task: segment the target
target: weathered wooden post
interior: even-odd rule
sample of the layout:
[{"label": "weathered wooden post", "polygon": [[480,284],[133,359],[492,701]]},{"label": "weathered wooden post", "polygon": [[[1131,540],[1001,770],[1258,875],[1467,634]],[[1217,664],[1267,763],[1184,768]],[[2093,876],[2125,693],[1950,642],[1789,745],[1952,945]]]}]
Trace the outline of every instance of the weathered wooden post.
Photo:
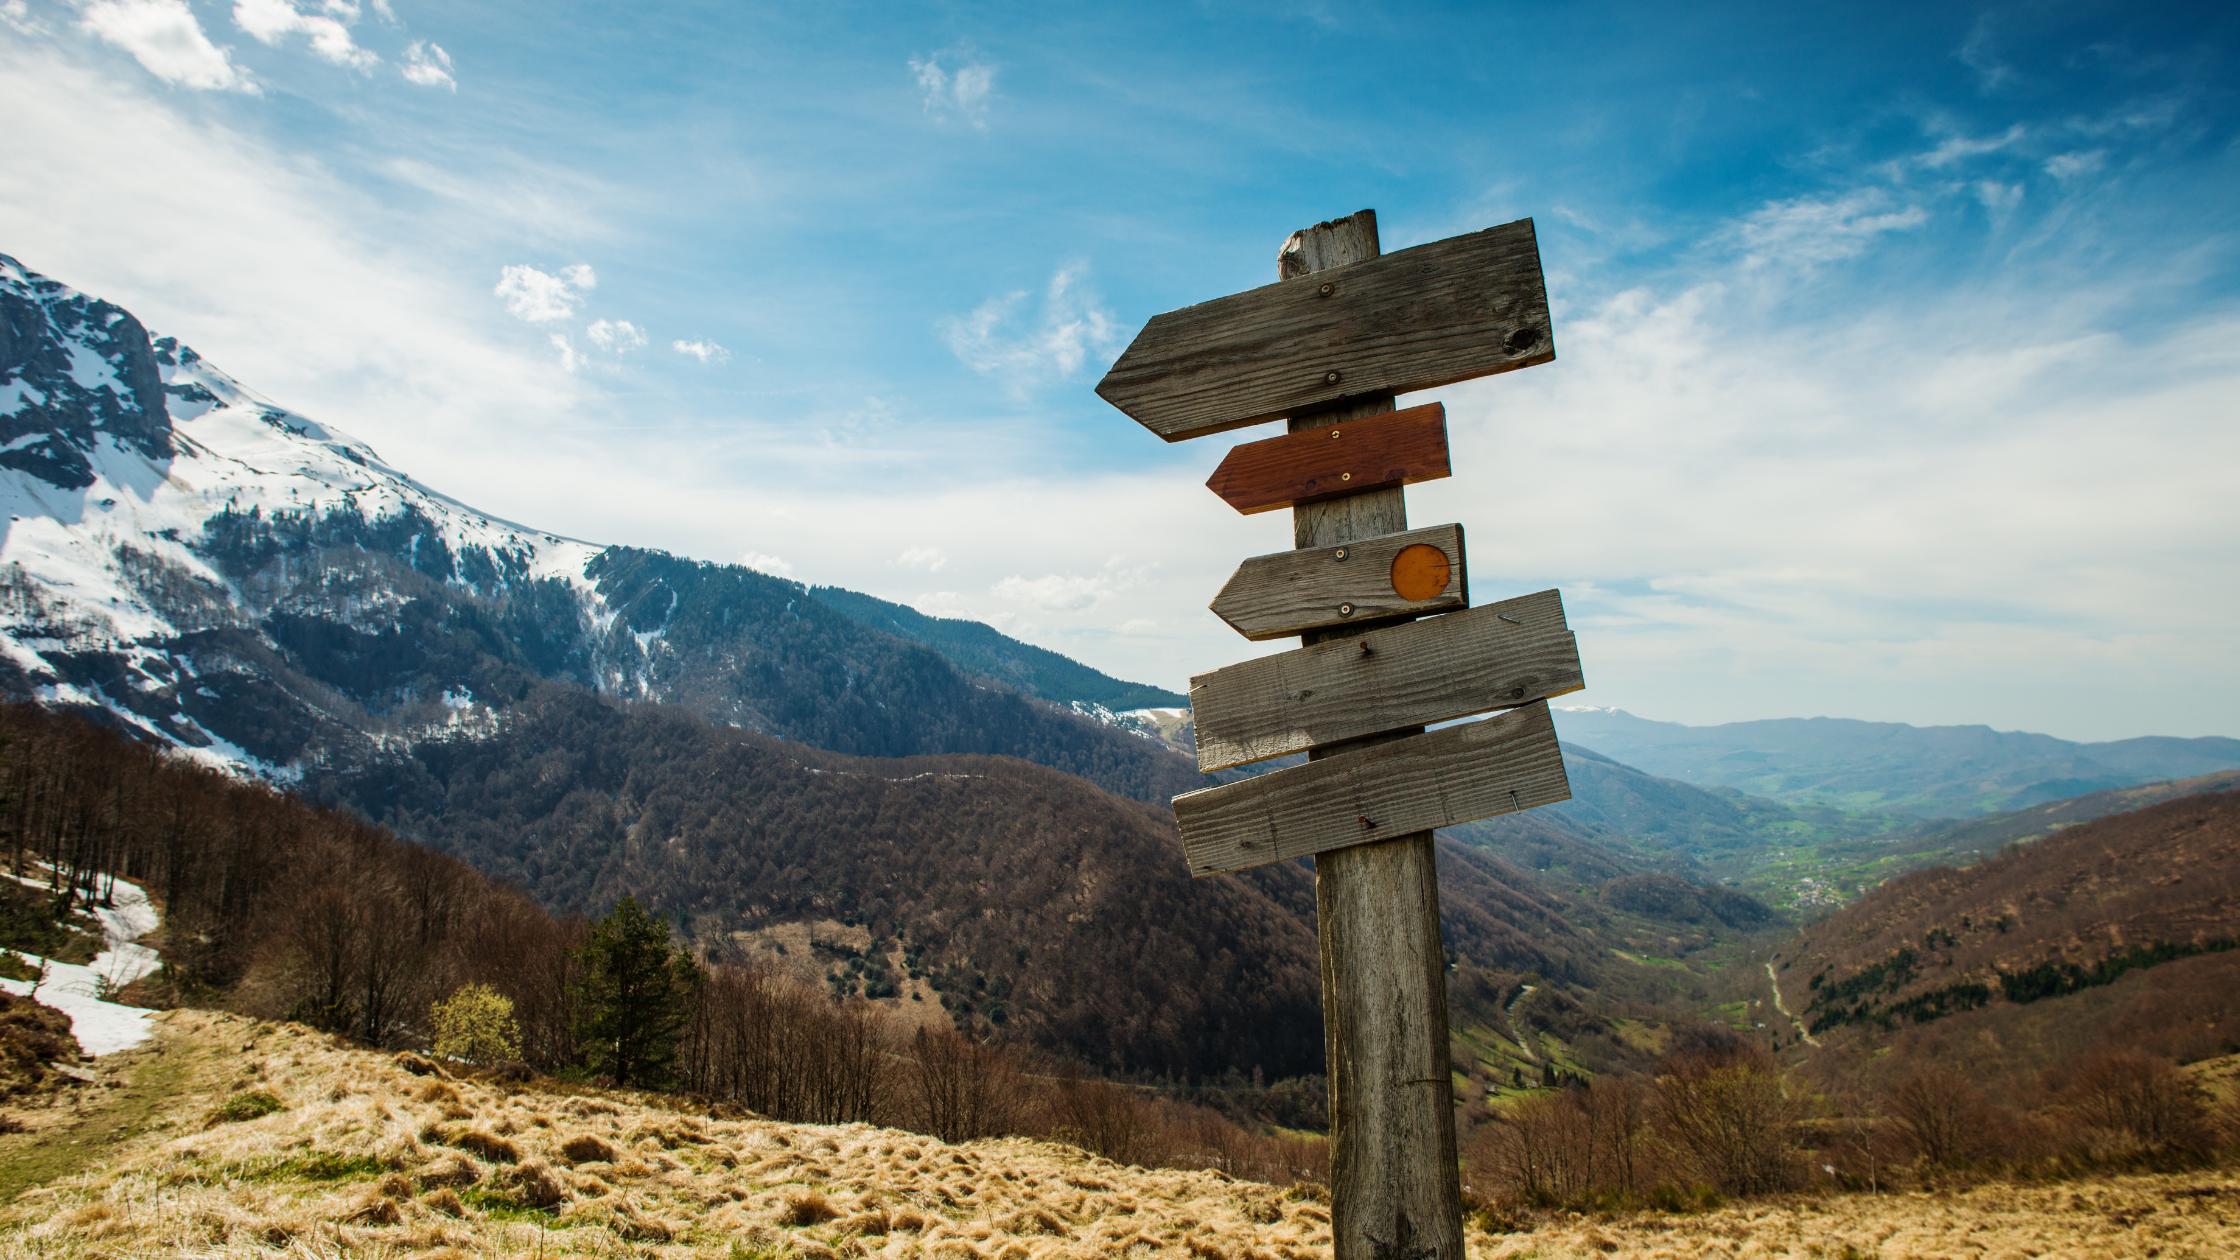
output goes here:
[{"label": "weathered wooden post", "polygon": [[[1583,686],[1575,645],[1554,591],[1469,611],[1461,527],[1408,530],[1402,486],[1449,475],[1442,406],[1394,411],[1396,394],[1553,360],[1552,334],[1530,220],[1381,257],[1374,212],[1367,211],[1294,233],[1279,253],[1279,284],[1155,317],[1098,386],[1099,394],[1170,442],[1285,417],[1290,435],[1235,448],[1208,484],[1242,513],[1292,507],[1294,550],[1246,561],[1214,601],[1213,610],[1250,640],[1300,634],[1303,648],[1193,677],[1191,695],[1201,770],[1307,751],[1310,764],[1174,799],[1193,874],[1206,875],[1315,853],[1332,1133],[1335,1260],[1463,1260],[1433,828],[1569,799],[1546,699]],[[1425,725],[1500,708],[1515,712],[1425,735]]]}]

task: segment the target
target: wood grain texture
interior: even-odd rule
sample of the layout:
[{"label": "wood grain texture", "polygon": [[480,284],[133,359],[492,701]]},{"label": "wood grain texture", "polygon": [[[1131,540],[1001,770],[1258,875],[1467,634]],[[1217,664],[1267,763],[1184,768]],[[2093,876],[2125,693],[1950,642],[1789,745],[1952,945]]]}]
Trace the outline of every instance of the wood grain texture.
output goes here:
[{"label": "wood grain texture", "polygon": [[1153,317],[1096,388],[1099,395],[1170,442],[1324,408],[1354,397],[1412,392],[1551,361],[1554,355],[1546,295],[1532,222],[1522,221],[1334,268]]},{"label": "wood grain texture", "polygon": [[1237,870],[1556,803],[1570,798],[1560,747],[1544,700],[1490,718],[1341,753],[1246,780],[1176,796],[1172,804],[1194,876]]},{"label": "wood grain texture", "polygon": [[[1464,1260],[1453,1115],[1443,1086],[1433,1089],[1423,1065],[1439,1061],[1449,1043],[1444,1001],[1444,956],[1431,835],[1423,832],[1327,854],[1315,869],[1330,1099],[1333,1260]],[[1398,486],[1293,507],[1295,547],[1338,547],[1408,530],[1404,488]],[[1365,262],[1379,255],[1374,212],[1369,211],[1292,235],[1279,261],[1279,278]],[[1390,393],[1353,398],[1288,420],[1292,433],[1348,423],[1395,409]],[[1417,733],[1410,730],[1310,751],[1310,762]],[[1371,627],[1352,626],[1303,632],[1305,644]],[[1463,572],[1457,531],[1455,573]]]},{"label": "wood grain texture", "polygon": [[1582,689],[1583,678],[1574,635],[1567,628],[1559,592],[1550,590],[1499,603],[1345,637],[1197,675],[1190,680],[1190,697],[1199,768],[1205,772],[1409,727],[1418,727],[1484,712],[1517,707]]},{"label": "wood grain texture", "polygon": [[1449,1058],[1449,1030],[1433,836],[1422,834],[1325,853],[1316,860],[1317,923],[1344,925],[1320,934],[1331,1130],[1332,1260],[1465,1260]]},{"label": "wood grain texture", "polygon": [[1291,234],[1279,251],[1278,268],[1279,280],[1295,278],[1317,271],[1377,257],[1381,252],[1375,209],[1364,209],[1344,218],[1323,222]]},{"label": "wood grain texture", "polygon": [[1205,484],[1239,513],[1247,515],[1319,500],[1445,478],[1451,474],[1443,404],[1434,403],[1240,445],[1232,449]]},{"label": "wood grain texture", "polygon": [[[1449,524],[1349,541],[1340,529],[1337,543],[1254,557],[1241,564],[1209,607],[1244,638],[1256,641],[1306,633],[1329,627],[1357,626],[1383,618],[1448,611],[1468,607],[1468,592],[1462,526]],[[1391,585],[1391,564],[1402,548],[1419,543],[1435,546],[1447,555],[1453,570],[1446,590],[1429,600],[1407,601]],[[1352,515],[1321,513],[1312,525],[1354,525]],[[1342,505],[1402,493],[1396,489],[1334,501]],[[1370,526],[1385,524],[1390,515],[1379,511]]]}]

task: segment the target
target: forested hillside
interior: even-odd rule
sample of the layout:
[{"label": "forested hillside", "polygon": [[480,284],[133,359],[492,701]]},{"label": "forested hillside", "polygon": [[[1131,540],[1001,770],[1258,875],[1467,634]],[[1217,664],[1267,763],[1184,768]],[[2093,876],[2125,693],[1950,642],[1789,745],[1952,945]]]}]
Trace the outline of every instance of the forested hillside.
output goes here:
[{"label": "forested hillside", "polygon": [[1119,712],[1152,707],[1187,708],[1188,697],[1161,688],[1118,680],[1060,654],[1015,640],[978,621],[930,617],[910,607],[836,587],[811,585],[807,593],[869,627],[933,647],[963,669],[1011,684],[1028,694],[1062,704],[1081,703]]},{"label": "forested hillside", "polygon": [[1830,1050],[1826,1070],[1893,1043],[1909,1050],[1905,1061],[1944,1057],[1984,1079],[2035,1071],[2120,1031],[2122,1044],[2193,1060],[2240,1047],[2240,791],[2190,795],[2067,828],[1969,867],[1934,867],[1895,878],[1782,946],[1773,965],[1785,1003]]}]

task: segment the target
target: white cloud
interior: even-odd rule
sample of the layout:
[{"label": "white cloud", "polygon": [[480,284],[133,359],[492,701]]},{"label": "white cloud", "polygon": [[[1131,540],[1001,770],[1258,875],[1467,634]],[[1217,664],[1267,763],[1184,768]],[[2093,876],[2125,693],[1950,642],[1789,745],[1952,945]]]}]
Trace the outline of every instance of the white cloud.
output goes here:
[{"label": "white cloud", "polygon": [[212,44],[184,0],[97,0],[81,4],[80,28],[130,53],[150,73],[172,85],[207,90],[232,90],[255,94],[259,90],[246,71],[232,64],[229,50]]},{"label": "white cloud", "polygon": [[36,34],[45,32],[44,24],[30,17],[26,0],[0,0],[0,22],[22,33]]},{"label": "white cloud", "polygon": [[977,372],[1001,380],[1017,394],[1049,381],[1076,374],[1092,353],[1105,354],[1118,350],[1122,330],[1113,316],[1082,283],[1087,267],[1077,264],[1054,272],[1031,326],[1019,327],[1016,315],[1028,296],[1023,290],[987,300],[969,316],[945,318],[940,324],[945,342],[960,361]]},{"label": "white cloud", "polygon": [[1143,582],[1153,566],[1139,566],[1132,569],[1123,568],[1117,556],[1092,576],[1052,573],[1032,580],[1015,574],[993,584],[991,591],[999,598],[1047,614],[1084,612],[1095,608]]},{"label": "white cloud", "polygon": [[2096,172],[2105,164],[2106,150],[2093,150],[2059,154],[2047,160],[2043,167],[2047,173],[2057,179],[2064,180]]},{"label": "white cloud", "polygon": [[1117,633],[1128,635],[1146,634],[1158,628],[1158,622],[1148,618],[1135,618],[1122,623],[1117,629]]},{"label": "white cloud", "polygon": [[[446,88],[455,92],[457,86],[452,71],[453,63],[449,54],[439,45],[423,40],[415,40],[408,46],[402,74],[408,81],[424,86]],[[377,4],[385,13],[387,6]]]},{"label": "white cloud", "polygon": [[334,64],[365,71],[380,63],[380,57],[356,44],[349,29],[361,15],[357,5],[346,0],[321,0],[316,12],[306,13],[298,10],[294,0],[236,0],[232,19],[241,30],[267,45],[277,45],[286,35],[299,34],[308,37],[313,53]]},{"label": "white cloud", "polygon": [[1958,162],[2008,148],[2024,138],[2027,130],[2020,124],[2016,124],[1999,136],[1982,139],[1974,139],[1957,135],[1947,137],[1932,150],[1915,158],[1915,163],[1923,168],[1939,170]]},{"label": "white cloud", "polygon": [[[909,65],[923,94],[925,112],[936,117],[955,115],[981,130],[986,130],[989,100],[992,94],[996,67],[980,61],[967,49],[960,48],[921,59],[911,58]],[[952,71],[942,64],[944,58],[964,63]]]},{"label": "white cloud", "polygon": [[1743,251],[1747,266],[1807,266],[1857,256],[1883,234],[1914,228],[1928,221],[1927,211],[1919,206],[1893,207],[1888,193],[1878,189],[1862,189],[1831,199],[1808,196],[1768,203],[1743,219],[1724,234]]},{"label": "white cloud", "polygon": [[794,566],[781,558],[749,550],[741,554],[739,562],[742,566],[773,576],[790,579],[794,577]]},{"label": "white cloud", "polygon": [[596,276],[588,264],[575,264],[561,269],[556,276],[527,265],[508,265],[502,269],[501,278],[492,292],[503,300],[509,313],[528,322],[548,322],[569,317],[588,291],[596,287]]},{"label": "white cloud", "polygon": [[584,356],[575,350],[569,337],[564,334],[555,333],[550,336],[549,341],[559,352],[559,361],[564,371],[575,372],[585,361]]},{"label": "white cloud", "polygon": [[2021,183],[2007,185],[1990,179],[1976,182],[1975,189],[1978,199],[1993,215],[1996,220],[2002,221],[2022,203],[2025,189]]},{"label": "white cloud", "polygon": [[621,353],[644,347],[648,341],[643,331],[627,321],[611,321],[601,318],[589,325],[586,330],[587,335],[593,343],[601,349]]},{"label": "white cloud", "polygon": [[892,563],[901,567],[937,572],[949,563],[949,557],[939,549],[931,546],[919,546],[907,549],[898,555]]},{"label": "white cloud", "polygon": [[678,353],[696,358],[703,364],[726,361],[730,356],[729,351],[714,342],[703,339],[688,341],[680,339],[672,342],[672,348]]}]

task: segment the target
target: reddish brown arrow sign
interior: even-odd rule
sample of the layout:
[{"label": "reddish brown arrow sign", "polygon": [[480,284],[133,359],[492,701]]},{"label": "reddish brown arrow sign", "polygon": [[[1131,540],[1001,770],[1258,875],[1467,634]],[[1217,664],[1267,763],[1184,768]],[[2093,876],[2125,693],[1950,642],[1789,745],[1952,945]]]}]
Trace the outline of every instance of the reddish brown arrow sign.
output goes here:
[{"label": "reddish brown arrow sign", "polygon": [[1426,405],[1233,447],[1208,481],[1208,487],[1242,514],[1252,514],[1333,497],[1444,478],[1451,476],[1443,404]]}]

